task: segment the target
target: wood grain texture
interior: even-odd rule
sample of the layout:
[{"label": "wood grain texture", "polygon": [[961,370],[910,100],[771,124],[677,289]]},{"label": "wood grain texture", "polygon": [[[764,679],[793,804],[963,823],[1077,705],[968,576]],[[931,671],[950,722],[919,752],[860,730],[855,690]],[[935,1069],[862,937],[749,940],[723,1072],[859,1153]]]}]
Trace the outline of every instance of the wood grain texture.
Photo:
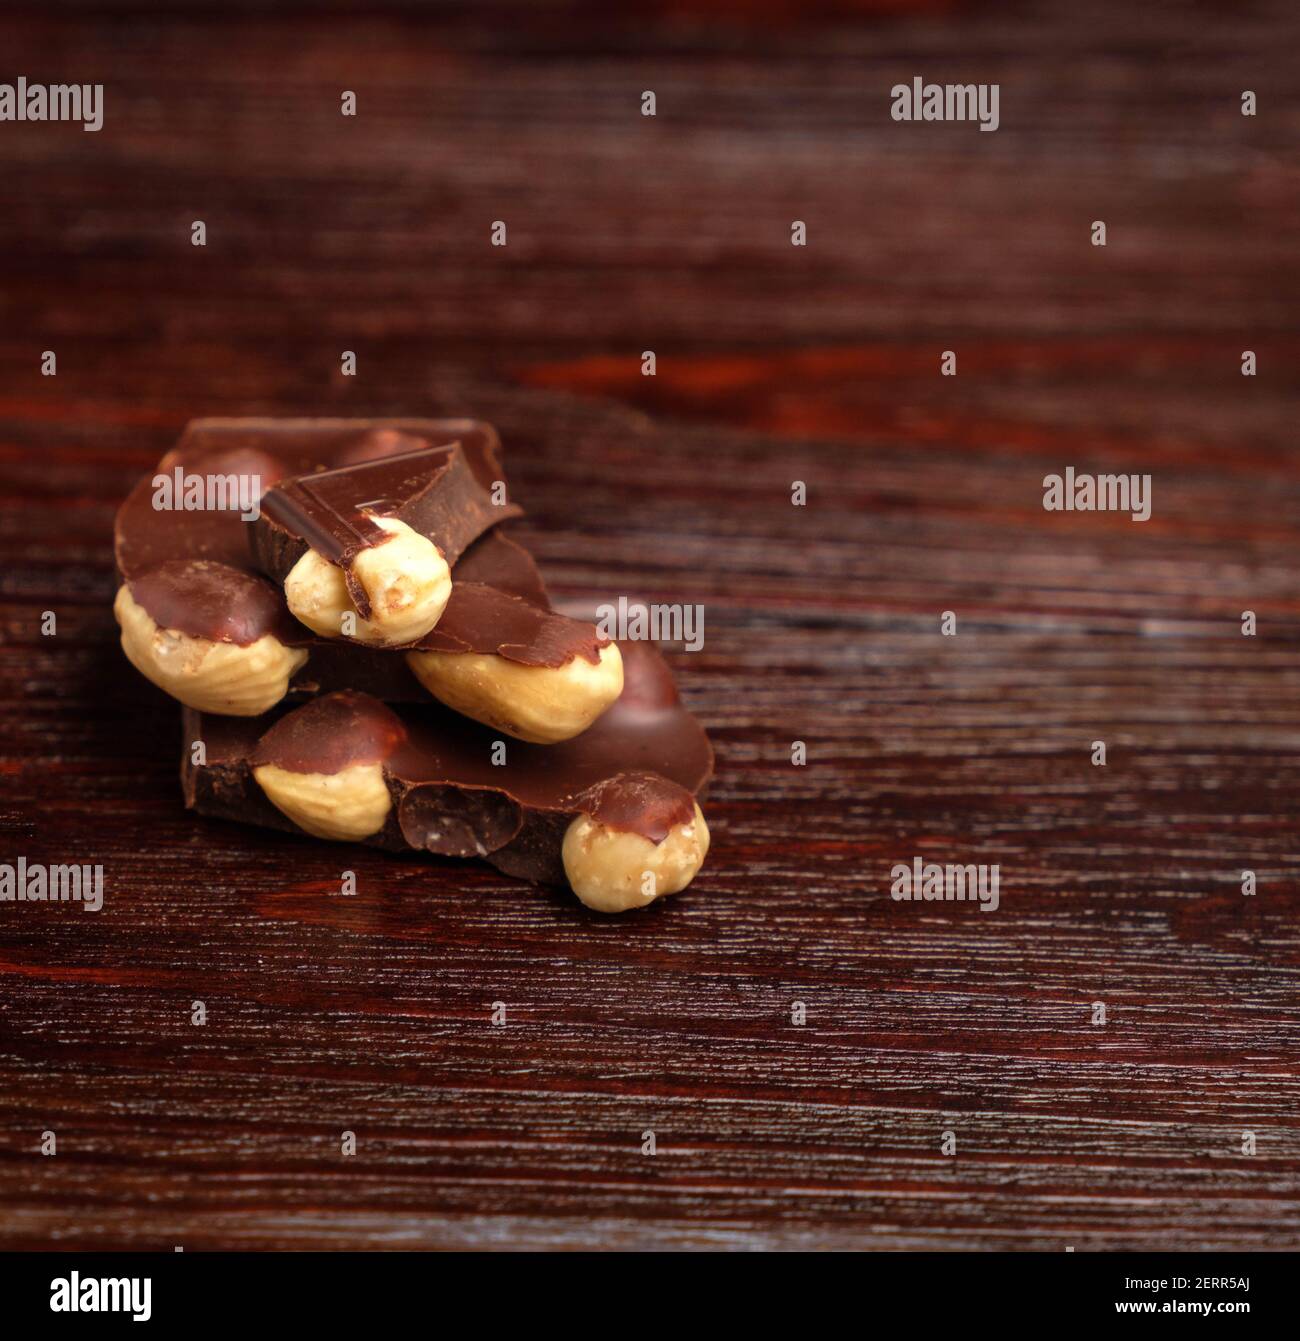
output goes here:
[{"label": "wood grain texture", "polygon": [[[1300,479],[1295,466],[1300,116],[1294,7],[745,5],[680,0],[635,13],[578,5],[156,17],[139,7],[12,10],[0,19],[7,73],[107,83],[105,130],[0,124],[0,860],[103,862],[104,911],[0,904],[0,1246],[1276,1248],[1300,1247],[1300,859],[1294,803],[1300,784]],[[178,711],[128,670],[110,616],[112,512],[133,482],[198,414],[484,414],[499,423],[530,540],[554,589],[704,604],[706,647],[671,659],[718,748],[710,862],[693,888],[647,915],[610,921],[471,864],[388,856],[202,820],[183,812],[176,778]],[[1002,129],[891,123],[887,89],[913,76],[1001,82]],[[1062,468],[1152,473],[1152,519],[1044,512],[1041,479]],[[1001,908],[892,902],[889,866],[914,857],[1001,865]],[[361,116],[338,116],[341,89],[358,91]],[[358,873],[356,897],[333,896],[343,869]],[[358,352],[359,376],[337,376],[341,350]],[[1259,92],[1260,116],[1239,116],[1243,88]],[[809,247],[790,247],[790,220],[808,222]],[[958,351],[958,377],[939,377],[941,350]]]}]

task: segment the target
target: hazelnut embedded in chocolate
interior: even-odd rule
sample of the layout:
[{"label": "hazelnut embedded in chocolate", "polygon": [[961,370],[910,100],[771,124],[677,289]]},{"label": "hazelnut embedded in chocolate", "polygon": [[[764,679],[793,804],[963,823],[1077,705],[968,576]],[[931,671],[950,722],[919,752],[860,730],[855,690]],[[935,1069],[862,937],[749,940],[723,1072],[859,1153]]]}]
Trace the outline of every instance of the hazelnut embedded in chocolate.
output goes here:
[{"label": "hazelnut embedded in chocolate", "polygon": [[700,808],[689,791],[661,776],[647,773],[621,774],[593,789],[563,837],[562,855],[565,872],[573,891],[585,905],[597,911],[614,913],[647,906],[658,898],[684,889],[698,872],[709,849],[710,835]]},{"label": "hazelnut embedded in chocolate", "polygon": [[293,627],[276,592],[263,578],[222,563],[202,560],[170,560],[147,570],[120,586],[113,609],[120,627],[122,649],[138,671],[177,700],[200,711],[255,717],[284,699],[292,675],[307,661],[307,651],[286,645]]},{"label": "hazelnut embedded in chocolate", "polygon": [[563,616],[523,599],[479,584],[457,583],[441,624],[406,656],[413,674],[438,700],[462,714],[525,741],[548,745],[571,739],[590,727],[622,694],[624,682],[622,656],[617,645],[600,636],[594,626]]},{"label": "hazelnut embedded in chocolate", "polygon": [[383,830],[393,804],[383,765],[406,738],[402,723],[389,708],[366,695],[346,691],[321,697],[286,715],[262,736],[251,758],[253,777],[271,803],[300,828],[317,837],[340,841],[359,841]]},{"label": "hazelnut embedded in chocolate", "polygon": [[341,637],[374,646],[389,647],[412,643],[431,631],[440,619],[452,590],[451,571],[436,545],[398,519],[379,517],[373,521],[386,538],[357,552],[347,572],[311,548],[305,552],[285,579],[284,590],[289,611],[312,631],[324,637]]},{"label": "hazelnut embedded in chocolate", "polygon": [[249,536],[254,561],[268,577],[283,584],[290,608],[301,621],[323,637],[351,639],[372,646],[395,647],[415,642],[436,626],[449,592],[449,567],[471,543],[498,522],[520,514],[520,508],[497,501],[500,472],[495,435],[481,425],[465,424],[465,439],[433,445],[393,427],[375,426],[349,448],[367,455],[286,481],[267,495]]}]

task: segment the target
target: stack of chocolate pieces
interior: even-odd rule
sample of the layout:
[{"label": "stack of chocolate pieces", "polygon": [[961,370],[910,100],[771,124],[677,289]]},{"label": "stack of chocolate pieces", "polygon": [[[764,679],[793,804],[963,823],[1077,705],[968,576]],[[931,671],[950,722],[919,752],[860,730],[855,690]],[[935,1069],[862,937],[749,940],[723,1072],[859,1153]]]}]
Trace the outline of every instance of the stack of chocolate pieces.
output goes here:
[{"label": "stack of chocolate pieces", "polygon": [[247,420],[198,420],[120,508],[114,533],[120,585],[114,607],[126,656],[141,673],[184,705],[182,779],[186,804],[200,813],[343,841],[487,860],[510,875],[542,883],[568,883],[586,906],[609,912],[641,907],[690,883],[708,851],[708,831],[696,799],[712,775],[712,751],[702,727],[681,704],[667,666],[651,642],[607,639],[595,625],[553,609],[534,560],[501,525],[523,514],[508,498],[497,433],[485,422],[465,420]]}]

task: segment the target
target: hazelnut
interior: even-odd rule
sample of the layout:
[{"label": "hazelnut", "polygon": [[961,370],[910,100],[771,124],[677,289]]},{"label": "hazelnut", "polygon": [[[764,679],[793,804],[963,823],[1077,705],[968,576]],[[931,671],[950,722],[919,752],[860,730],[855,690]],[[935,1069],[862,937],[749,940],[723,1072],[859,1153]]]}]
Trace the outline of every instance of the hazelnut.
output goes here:
[{"label": "hazelnut", "polygon": [[272,764],[263,764],[252,769],[255,779],[271,803],[299,827],[314,836],[328,840],[359,841],[383,829],[392,803],[381,763],[371,762],[354,764],[334,773],[300,773]]},{"label": "hazelnut", "polygon": [[684,889],[698,872],[709,849],[709,832],[698,803],[693,804],[694,820],[673,826],[663,840],[657,844],[638,833],[612,828],[586,814],[579,814],[568,827],[562,845],[562,862],[572,889],[583,904],[597,911],[613,913],[646,906],[657,898]]},{"label": "hazelnut", "polygon": [[[357,612],[348,590],[343,569],[309,548],[285,578],[284,591],[291,614],[322,637],[343,637],[374,646],[396,646],[416,641],[437,626],[451,592],[451,575],[446,560],[433,542],[396,518],[374,517],[375,524],[389,534],[387,540],[357,552],[351,571],[369,598],[372,616],[364,618]],[[350,612],[355,616],[355,630],[344,636],[342,629],[343,616]]]},{"label": "hazelnut", "polygon": [[617,700],[623,689],[623,662],[617,645],[611,642],[601,649],[595,665],[579,655],[558,667],[526,665],[496,654],[426,651],[409,652],[406,659],[417,679],[434,697],[461,714],[524,741],[539,744],[555,744],[580,734]]},{"label": "hazelnut", "polygon": [[248,645],[217,641],[162,627],[135,601],[127,584],[122,585],[115,598],[114,613],[121,630],[121,643],[124,653],[141,674],[183,704],[200,711],[237,716],[256,716],[268,710],[286,696],[290,677],[307,661],[307,651],[288,647],[271,634],[265,634]]}]

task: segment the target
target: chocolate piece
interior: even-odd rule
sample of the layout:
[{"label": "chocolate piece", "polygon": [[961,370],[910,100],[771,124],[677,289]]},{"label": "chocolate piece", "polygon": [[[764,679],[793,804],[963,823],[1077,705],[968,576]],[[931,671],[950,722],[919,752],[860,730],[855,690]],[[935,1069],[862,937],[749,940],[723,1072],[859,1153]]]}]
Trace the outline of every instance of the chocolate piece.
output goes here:
[{"label": "chocolate piece", "polygon": [[693,795],[686,788],[669,783],[660,775],[641,772],[626,772],[598,785],[588,796],[584,811],[607,828],[638,833],[656,843],[661,843],[675,826],[694,821]]},{"label": "chocolate piece", "polygon": [[441,652],[493,654],[528,666],[561,667],[579,655],[593,665],[599,662],[600,650],[611,641],[600,636],[593,625],[569,618],[490,585],[466,581],[456,573],[452,593],[438,625],[416,644],[415,649]]},{"label": "chocolate piece", "polygon": [[252,767],[268,763],[294,773],[334,774],[354,765],[387,761],[405,740],[405,728],[395,713],[383,703],[365,694],[343,690],[314,700],[310,712],[299,710],[286,714],[261,736],[249,760]]},{"label": "chocolate piece", "polygon": [[[281,582],[307,547],[338,566],[347,566],[361,549],[382,543],[388,536],[373,520],[374,514],[396,515],[403,503],[410,503],[415,492],[436,488],[459,458],[458,447],[416,449],[393,458],[360,463],[286,481],[266,494],[252,532],[252,553],[264,572]],[[396,471],[395,490],[376,479],[372,490],[366,477],[387,470]]]},{"label": "chocolate piece", "polygon": [[288,614],[282,594],[263,578],[243,570],[209,560],[172,559],[140,573],[128,582],[132,597],[160,627],[195,637],[247,646],[269,633],[289,645],[302,641],[303,628]]},{"label": "chocolate piece", "polygon": [[[364,619],[372,617],[368,596],[351,571],[353,562],[360,551],[385,542],[390,536],[373,520],[378,517],[398,519],[436,544],[450,566],[468,545],[497,522],[522,515],[516,505],[495,506],[491,491],[500,478],[497,457],[480,445],[468,449],[459,442],[376,457],[284,481],[263,496],[260,516],[251,524],[250,541],[255,563],[267,575],[281,584],[309,547],[345,572],[352,601]],[[411,439],[394,434],[372,442],[371,447],[401,445]]]},{"label": "chocolate piece", "polygon": [[[182,774],[187,805],[205,814],[299,831],[265,799],[251,773],[255,762],[292,760],[295,771],[326,772],[343,757],[336,738],[356,733],[370,743],[394,710],[406,734],[399,741],[379,731],[389,750],[383,768],[395,801],[396,820],[366,842],[389,849],[414,848],[452,856],[481,854],[505,873],[540,882],[564,883],[560,851],[564,832],[575,814],[596,810],[605,821],[659,842],[683,812],[684,797],[700,793],[712,773],[712,751],[702,727],[681,704],[666,665],[655,647],[641,642],[620,643],[625,675],[625,695],[586,731],[571,740],[547,747],[509,741],[504,764],[493,764],[497,733],[435,704],[389,710],[360,695],[333,695],[256,719],[225,718],[186,710]],[[190,742],[205,740],[206,764],[194,765]]]}]

